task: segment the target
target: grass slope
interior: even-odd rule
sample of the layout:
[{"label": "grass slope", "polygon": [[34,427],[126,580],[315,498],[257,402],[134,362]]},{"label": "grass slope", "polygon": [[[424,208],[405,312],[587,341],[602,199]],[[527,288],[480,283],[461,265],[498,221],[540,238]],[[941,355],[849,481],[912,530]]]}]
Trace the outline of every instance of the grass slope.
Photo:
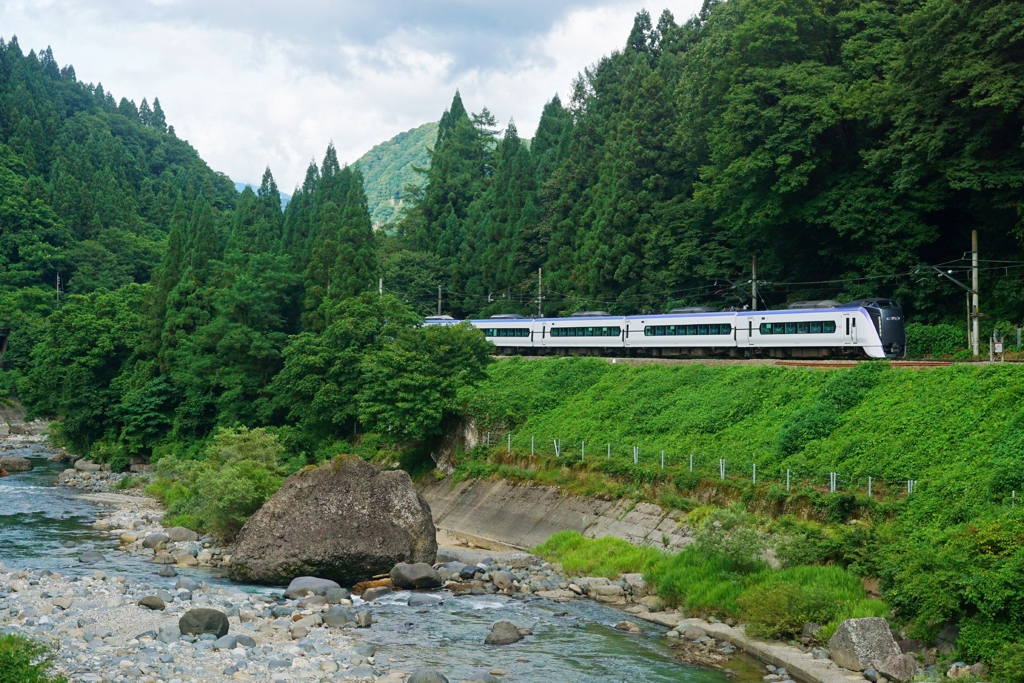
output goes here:
[{"label": "grass slope", "polygon": [[[918,371],[874,363],[836,370],[750,365],[612,365],[597,359],[502,360],[491,365],[487,381],[463,394],[467,414],[495,445],[456,455],[456,478],[497,476],[559,485],[582,494],[650,500],[687,511],[690,525],[700,527],[710,508],[741,520],[708,528],[719,535],[708,551],[746,537],[763,539],[789,569],[835,564],[861,577],[879,577],[885,602],[908,632],[928,639],[947,623],[960,623],[959,657],[996,663],[1024,651],[1024,513],[1012,497],[1024,488],[1024,366],[968,364]],[[712,577],[707,583],[718,598],[692,598],[706,592],[684,578],[708,572],[691,567],[708,559],[679,555],[679,586],[664,571],[659,580],[680,603],[743,613],[742,597],[759,579],[730,586]],[[659,578],[655,566],[669,566],[642,553],[623,560]],[[594,554],[600,566],[616,567],[618,556],[588,545],[576,554]],[[748,609],[769,599],[765,591],[748,598]],[[829,472],[838,473],[837,491],[829,490]],[[727,480],[719,479],[719,459],[726,460]],[[640,446],[639,462],[633,463],[632,447]],[[555,457],[555,439],[561,441],[561,456]],[[868,477],[873,477],[871,499],[867,496]],[[908,495],[907,480],[917,482]],[[584,440],[588,458],[580,458]]]}]

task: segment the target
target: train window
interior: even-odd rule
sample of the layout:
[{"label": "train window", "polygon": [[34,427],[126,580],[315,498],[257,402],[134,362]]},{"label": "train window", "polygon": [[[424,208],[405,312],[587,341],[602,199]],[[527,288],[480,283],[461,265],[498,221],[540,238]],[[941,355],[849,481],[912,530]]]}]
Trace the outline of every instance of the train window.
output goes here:
[{"label": "train window", "polygon": [[831,334],[835,332],[837,324],[833,321],[808,321],[810,322],[774,323],[761,323],[759,327],[759,332],[763,335],[796,334],[817,334],[822,333]]},{"label": "train window", "polygon": [[564,327],[562,328],[552,328],[550,332],[552,337],[592,337],[596,336],[601,337],[615,337],[621,334],[621,327]]},{"label": "train window", "polygon": [[484,331],[485,337],[490,337],[505,338],[509,337],[524,338],[530,336],[530,328],[484,328],[480,331]]},{"label": "train window", "polygon": [[666,336],[715,335],[728,335],[732,333],[732,325],[727,323],[725,324],[681,325],[653,326],[646,326],[644,329],[645,336]]}]

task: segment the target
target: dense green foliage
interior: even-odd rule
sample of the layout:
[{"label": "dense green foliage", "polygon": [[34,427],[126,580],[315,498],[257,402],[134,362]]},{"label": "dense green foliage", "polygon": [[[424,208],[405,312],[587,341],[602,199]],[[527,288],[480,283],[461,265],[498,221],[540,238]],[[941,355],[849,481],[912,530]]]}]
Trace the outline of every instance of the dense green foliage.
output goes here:
[{"label": "dense green foliage", "polygon": [[393,221],[403,207],[403,194],[422,187],[425,179],[420,171],[427,169],[430,163],[429,147],[437,137],[438,123],[432,122],[399,134],[387,141],[375,146],[355,162],[364,176],[364,183],[371,218],[375,227],[385,226]]},{"label": "dense green foliage", "polygon": [[[486,382],[463,393],[470,415],[502,445],[462,455],[456,476],[501,476],[556,484],[584,493],[643,498],[698,513],[695,499],[741,505],[749,511],[776,517],[769,530],[777,557],[788,567],[829,562],[882,580],[883,596],[898,620],[919,636],[931,637],[946,623],[961,622],[960,649],[964,659],[994,661],[1004,643],[1024,640],[1024,586],[1021,582],[1024,528],[1010,498],[1024,489],[1024,415],[1021,411],[1024,371],[1015,366],[955,366],[918,371],[865,363],[851,370],[826,371],[769,366],[627,365],[592,359],[513,360],[492,364]],[[767,542],[750,522],[720,520],[722,533],[703,549],[756,548]],[[739,592],[708,599],[732,606]],[[829,493],[829,472],[838,473],[837,492]],[[719,480],[719,458],[726,460],[727,481]],[[507,453],[505,433],[512,432],[513,453]],[[561,458],[554,457],[554,439],[561,439]],[[632,446],[640,446],[639,463],[633,464]],[[906,495],[908,479],[916,482],[913,495]],[[681,589],[679,595],[700,595],[697,589]],[[752,466],[757,464],[757,485],[752,483]],[[869,475],[874,498],[866,497]],[[537,456],[530,457],[532,436]]]},{"label": "dense green foliage", "polygon": [[0,683],[66,683],[65,676],[54,676],[51,672],[54,654],[51,648],[37,641],[16,635],[0,635]]},{"label": "dense green foliage", "polygon": [[[625,46],[581,73],[567,99],[553,98],[543,111],[533,144],[526,150],[510,123],[499,141],[490,114],[469,115],[458,94],[440,121],[424,189],[410,195],[388,266],[391,287],[429,311],[440,283],[446,291],[446,309],[457,315],[536,311],[537,269],[543,267],[546,314],[598,308],[621,313],[685,304],[748,305],[751,256],[757,255],[762,306],[804,299],[894,296],[915,321],[960,323],[964,309],[963,292],[931,271],[914,274],[920,264],[952,263],[970,249],[970,229],[981,233],[983,311],[994,320],[1022,320],[1020,189],[1024,186],[1022,59],[1024,8],[1007,0],[920,0],[884,3],[861,0],[713,0],[682,26],[667,11],[655,21],[645,11],[638,14]],[[960,280],[967,278],[961,262],[948,266]]]}]

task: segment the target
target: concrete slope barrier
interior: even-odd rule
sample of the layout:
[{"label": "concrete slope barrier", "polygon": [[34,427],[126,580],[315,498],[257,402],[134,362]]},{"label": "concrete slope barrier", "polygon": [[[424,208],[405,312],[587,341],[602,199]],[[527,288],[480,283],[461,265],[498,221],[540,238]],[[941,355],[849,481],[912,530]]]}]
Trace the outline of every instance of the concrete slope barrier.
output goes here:
[{"label": "concrete slope barrier", "polygon": [[676,552],[691,541],[688,530],[681,522],[682,513],[674,511],[667,512],[657,505],[627,500],[607,501],[565,494],[556,487],[514,482],[500,479],[470,480],[455,483],[449,478],[421,483],[420,489],[431,508],[435,525],[439,529],[486,547],[490,544],[525,549],[542,543],[555,533],[564,530],[575,530],[586,537],[595,538],[609,536],[623,539],[634,545],[653,546]]}]

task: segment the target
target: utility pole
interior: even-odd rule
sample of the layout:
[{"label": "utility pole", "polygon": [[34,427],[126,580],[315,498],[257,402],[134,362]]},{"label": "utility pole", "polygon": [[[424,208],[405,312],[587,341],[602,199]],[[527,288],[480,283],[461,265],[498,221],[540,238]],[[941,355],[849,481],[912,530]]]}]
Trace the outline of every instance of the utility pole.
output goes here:
[{"label": "utility pole", "polygon": [[538,290],[537,309],[537,313],[538,317],[543,317],[542,310],[542,268],[538,268]]},{"label": "utility pole", "polygon": [[972,287],[973,291],[972,296],[972,350],[975,357],[979,356],[980,352],[980,338],[979,329],[980,325],[979,314],[979,266],[978,235],[977,230],[972,230]]},{"label": "utility pole", "polygon": [[58,302],[61,292],[61,277],[60,272],[57,272],[56,279],[56,299]]},{"label": "utility pole", "polygon": [[440,316],[442,307],[442,289],[441,285],[438,285],[438,296],[437,311],[437,315]]},{"label": "utility pole", "polygon": [[379,278],[378,287],[379,297],[382,298],[383,292],[383,278]]},{"label": "utility pole", "polygon": [[756,254],[752,256],[752,270],[751,293],[752,300],[751,307],[752,310],[757,310],[757,259]]}]

